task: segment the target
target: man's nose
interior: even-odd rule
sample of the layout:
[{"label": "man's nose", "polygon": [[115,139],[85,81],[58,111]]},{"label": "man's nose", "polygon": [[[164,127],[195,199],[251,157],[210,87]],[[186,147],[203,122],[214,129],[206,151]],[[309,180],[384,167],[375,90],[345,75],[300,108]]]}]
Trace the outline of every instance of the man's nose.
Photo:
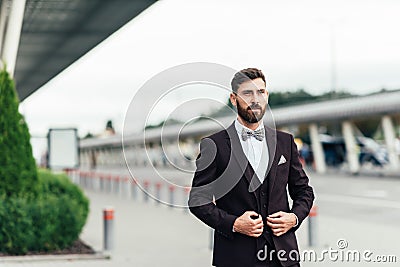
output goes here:
[{"label": "man's nose", "polygon": [[256,104],[260,104],[259,103],[255,97],[253,96],[252,98],[247,101],[247,105],[250,106],[252,106]]},{"label": "man's nose", "polygon": [[251,100],[251,104],[259,104],[260,102],[260,96],[256,93],[254,94],[252,94]]}]

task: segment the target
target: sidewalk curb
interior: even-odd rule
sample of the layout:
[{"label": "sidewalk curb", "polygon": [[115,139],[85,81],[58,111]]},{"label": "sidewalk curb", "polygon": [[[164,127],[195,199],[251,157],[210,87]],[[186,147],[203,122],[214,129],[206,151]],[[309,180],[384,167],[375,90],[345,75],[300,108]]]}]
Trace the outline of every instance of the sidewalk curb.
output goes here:
[{"label": "sidewalk curb", "polygon": [[112,257],[111,256],[102,252],[98,252],[94,254],[78,254],[56,255],[38,255],[16,256],[0,256],[0,263],[11,263],[28,262],[32,262],[55,261],[70,261],[93,260],[108,260]]}]

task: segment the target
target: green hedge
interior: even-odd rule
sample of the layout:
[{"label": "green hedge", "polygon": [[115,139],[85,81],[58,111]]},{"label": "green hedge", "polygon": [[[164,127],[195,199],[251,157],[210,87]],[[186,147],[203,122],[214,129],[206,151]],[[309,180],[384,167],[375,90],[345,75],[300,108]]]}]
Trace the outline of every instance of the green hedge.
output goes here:
[{"label": "green hedge", "polygon": [[37,171],[32,152],[28,127],[23,117],[18,111],[19,101],[14,83],[4,66],[0,71],[0,252],[12,254],[23,254],[29,251],[45,251],[65,248],[77,239],[85,223],[88,213],[88,200],[79,188],[69,181],[65,175],[55,175],[45,171]]},{"label": "green hedge", "polygon": [[12,197],[1,200],[0,207],[0,252],[12,254],[24,254],[29,251],[47,251],[65,248],[78,238],[86,221],[89,209],[89,202],[79,187],[75,185],[64,175],[55,175],[47,171],[39,170],[38,191],[37,197],[33,199]]},{"label": "green hedge", "polygon": [[36,166],[34,158],[32,154],[32,148],[30,142],[30,136],[27,124],[23,116],[18,112],[19,102],[14,83],[4,66],[0,71],[0,196],[4,197],[28,197],[31,193],[36,191],[35,187],[38,181]]}]

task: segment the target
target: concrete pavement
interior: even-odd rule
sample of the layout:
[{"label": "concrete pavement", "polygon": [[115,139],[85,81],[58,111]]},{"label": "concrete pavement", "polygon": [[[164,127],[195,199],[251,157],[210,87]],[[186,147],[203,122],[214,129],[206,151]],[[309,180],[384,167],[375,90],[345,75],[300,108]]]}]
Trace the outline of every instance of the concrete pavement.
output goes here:
[{"label": "concrete pavement", "polygon": [[[209,244],[210,230],[194,217],[183,209],[172,208],[162,204],[156,204],[152,199],[145,203],[141,194],[134,200],[127,189],[120,194],[96,192],[87,189],[86,193],[91,200],[90,213],[87,223],[82,233],[81,238],[98,250],[102,250],[103,243],[102,222],[102,209],[106,206],[113,206],[115,210],[115,247],[110,260],[104,260],[41,262],[7,263],[0,266],[116,266],[120,267],[127,266],[211,266],[211,252],[208,248]],[[342,253],[351,250],[356,250],[362,253],[368,250],[372,252],[370,257],[373,261],[376,256],[395,256],[397,263],[384,263],[370,262],[367,266],[398,266],[400,259],[398,240],[400,229],[397,225],[400,221],[400,181],[393,179],[388,179],[368,177],[356,177],[332,174],[323,176],[312,173],[308,174],[317,194],[316,204],[319,208],[318,223],[318,246],[314,248],[316,254],[320,259],[324,250],[336,250]],[[306,261],[301,266],[363,266],[367,263],[329,259],[326,254],[323,262]],[[302,251],[310,249],[307,243],[307,219],[298,231],[299,244]],[[339,248],[338,239],[343,244],[347,244],[346,248]]]}]

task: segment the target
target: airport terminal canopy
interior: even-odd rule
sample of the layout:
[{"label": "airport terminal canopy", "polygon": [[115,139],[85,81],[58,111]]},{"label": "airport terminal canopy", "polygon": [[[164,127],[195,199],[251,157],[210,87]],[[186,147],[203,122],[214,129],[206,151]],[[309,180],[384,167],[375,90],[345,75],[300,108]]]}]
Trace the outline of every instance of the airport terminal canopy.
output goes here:
[{"label": "airport terminal canopy", "polygon": [[[143,11],[157,0],[48,0],[26,0],[26,4],[15,72],[15,79],[18,93],[21,101],[26,98],[90,50]],[[11,5],[11,0],[0,0],[0,6],[5,1],[8,13]]]}]

